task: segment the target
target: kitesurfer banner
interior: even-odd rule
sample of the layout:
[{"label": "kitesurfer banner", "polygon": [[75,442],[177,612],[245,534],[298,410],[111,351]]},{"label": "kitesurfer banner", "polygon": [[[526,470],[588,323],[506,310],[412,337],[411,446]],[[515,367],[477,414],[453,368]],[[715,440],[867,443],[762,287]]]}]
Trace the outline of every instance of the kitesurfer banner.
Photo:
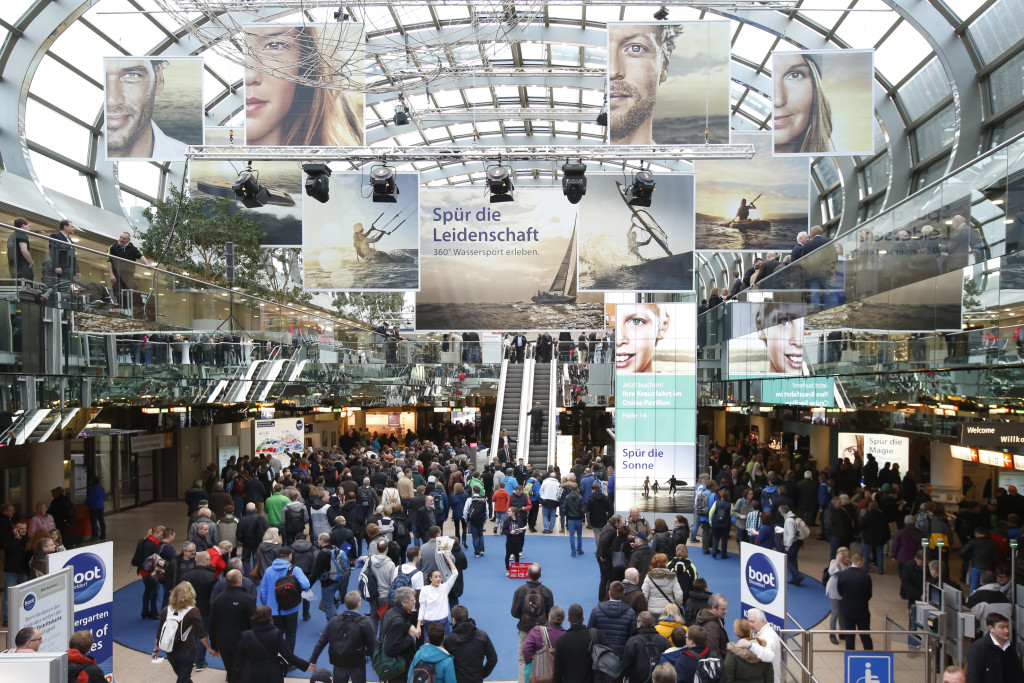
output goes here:
[{"label": "kitesurfer banner", "polygon": [[608,27],[608,107],[610,144],[643,145],[717,143],[730,143],[729,100],[730,66],[730,23],[723,21],[668,22],[659,21],[652,23],[627,23],[609,22]]},{"label": "kitesurfer banner", "polygon": [[635,506],[649,512],[687,512],[693,510],[693,489],[696,466],[696,303],[620,303],[615,306],[615,346],[616,510],[623,511]]},{"label": "kitesurfer banner", "polygon": [[[247,163],[239,161],[193,161],[188,168],[192,196],[227,199],[230,203],[229,210],[233,214],[240,211],[245,217],[258,223],[265,234],[262,247],[300,247],[302,243],[302,216],[303,194],[301,171],[294,162],[253,161],[251,167],[258,180],[269,192],[269,199],[265,205],[248,208],[233,193],[232,186],[239,174],[247,171]],[[207,130],[208,141],[212,136],[223,137],[224,129]]]},{"label": "kitesurfer banner", "polygon": [[424,189],[420,191],[421,288],[416,297],[416,329],[421,330],[463,330],[488,329],[518,331],[562,329],[600,329],[603,324],[603,297],[599,294],[577,293],[577,207],[567,202],[560,189],[517,189],[514,202],[490,204],[485,193],[469,188]]},{"label": "kitesurfer banner", "polygon": [[774,92],[773,128],[774,134],[774,155],[832,156],[873,153],[873,100],[874,50],[828,50],[830,51],[773,52],[771,60]]},{"label": "kitesurfer banner", "polygon": [[631,177],[618,173],[588,174],[588,195],[579,205],[580,227],[579,289],[594,291],[691,291],[693,287],[694,209],[694,176],[690,174],[657,173],[655,190],[648,207],[638,204],[630,195]]},{"label": "kitesurfer banner", "polygon": [[780,259],[796,245],[799,234],[808,230],[810,198],[809,183],[810,158],[772,157],[772,133],[734,133],[733,144],[752,144],[755,152],[753,159],[741,161],[697,160],[693,165],[697,176],[696,227],[695,247],[701,250],[778,250]]},{"label": "kitesurfer banner", "polygon": [[405,291],[419,290],[419,239],[418,216],[419,179],[416,173],[396,173],[395,180],[399,192],[394,203],[373,202],[370,197],[372,190],[364,172],[332,173],[329,183],[329,198],[327,202],[306,201],[303,205],[304,290]]}]

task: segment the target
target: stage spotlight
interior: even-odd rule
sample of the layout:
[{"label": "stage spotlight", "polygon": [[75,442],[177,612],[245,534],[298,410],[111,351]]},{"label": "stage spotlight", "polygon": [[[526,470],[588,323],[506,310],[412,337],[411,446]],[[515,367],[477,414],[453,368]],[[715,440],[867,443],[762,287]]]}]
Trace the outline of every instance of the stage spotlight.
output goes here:
[{"label": "stage spotlight", "polygon": [[603,108],[596,118],[596,123],[601,126],[608,126],[608,114],[607,110]]},{"label": "stage spotlight", "polygon": [[305,191],[307,195],[322,203],[327,203],[329,199],[329,178],[331,175],[331,169],[327,164],[321,163],[308,163],[303,165],[303,169],[307,176],[305,183]]},{"label": "stage spotlight", "polygon": [[238,175],[232,186],[232,190],[236,196],[246,208],[256,208],[264,206],[269,200],[269,191],[259,183],[258,176],[258,172],[254,171],[250,165]]},{"label": "stage spotlight", "polygon": [[514,187],[511,176],[510,169],[499,165],[487,168],[486,173],[486,182],[490,190],[490,203],[510,202],[514,200],[512,194]]},{"label": "stage spotlight", "polygon": [[628,205],[635,206],[650,207],[653,193],[655,189],[655,178],[652,172],[648,170],[642,170],[635,173],[633,177],[633,181],[629,189],[631,197]]},{"label": "stage spotlight", "polygon": [[566,162],[562,167],[563,177],[562,181],[563,193],[567,198],[571,204],[577,204],[586,193],[587,183],[585,176],[587,166],[581,161],[576,162]]},{"label": "stage spotlight", "polygon": [[661,21],[668,20],[669,12],[666,6],[661,6],[653,15],[654,19]]},{"label": "stage spotlight", "polygon": [[396,195],[400,193],[397,185],[395,181],[395,172],[393,168],[382,165],[372,167],[370,171],[371,181],[370,180],[373,191],[372,198],[372,202],[393,203],[397,203]]},{"label": "stage spotlight", "polygon": [[409,124],[409,119],[404,104],[397,104],[395,107],[395,113],[393,119],[394,124],[399,126]]}]

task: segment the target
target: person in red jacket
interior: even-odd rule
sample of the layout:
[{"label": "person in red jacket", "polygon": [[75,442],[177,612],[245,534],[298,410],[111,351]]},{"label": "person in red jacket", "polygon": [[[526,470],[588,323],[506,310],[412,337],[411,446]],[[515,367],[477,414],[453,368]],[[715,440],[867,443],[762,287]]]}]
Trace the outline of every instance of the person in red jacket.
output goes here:
[{"label": "person in red jacket", "polygon": [[94,639],[91,631],[83,630],[74,632],[69,642],[68,657],[68,681],[76,683],[105,683],[104,675],[94,658],[88,655],[94,643]]}]

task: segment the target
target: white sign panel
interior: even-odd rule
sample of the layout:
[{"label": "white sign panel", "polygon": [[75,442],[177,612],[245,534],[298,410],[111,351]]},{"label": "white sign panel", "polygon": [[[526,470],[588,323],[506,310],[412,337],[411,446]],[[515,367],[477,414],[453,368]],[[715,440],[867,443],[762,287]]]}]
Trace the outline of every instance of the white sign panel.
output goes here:
[{"label": "white sign panel", "polygon": [[873,454],[878,464],[879,471],[888,463],[892,465],[898,465],[901,476],[908,471],[909,463],[909,438],[882,434],[839,432],[838,438],[839,459],[849,458],[852,463],[857,454],[867,463],[867,453]]},{"label": "white sign panel", "polygon": [[48,556],[48,572],[56,572],[66,567],[72,570],[74,610],[74,630],[90,630],[94,638],[94,645],[91,654],[109,682],[113,674],[112,602],[113,594],[113,542],[107,542],[63,552],[54,553]]},{"label": "white sign panel", "polygon": [[304,423],[303,418],[283,418],[272,420],[257,420],[254,431],[255,447],[254,451],[257,456],[272,456],[285,466],[290,466],[291,462],[289,454],[293,452],[302,452],[304,444]]},{"label": "white sign panel", "polygon": [[39,652],[65,652],[74,629],[71,608],[74,600],[73,587],[73,575],[70,567],[57,572],[7,588],[8,594],[8,604],[12,607],[9,634],[15,634],[25,627],[33,627],[40,631],[42,638]]},{"label": "white sign panel", "polygon": [[741,614],[745,619],[748,609],[757,608],[764,612],[768,622],[777,632],[785,627],[787,604],[786,557],[784,553],[760,547],[750,543],[741,543]]}]

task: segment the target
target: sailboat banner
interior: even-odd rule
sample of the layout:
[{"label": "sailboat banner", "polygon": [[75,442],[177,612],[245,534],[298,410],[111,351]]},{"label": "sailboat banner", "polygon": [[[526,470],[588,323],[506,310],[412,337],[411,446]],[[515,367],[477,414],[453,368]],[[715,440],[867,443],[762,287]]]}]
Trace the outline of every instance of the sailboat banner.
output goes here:
[{"label": "sailboat banner", "polygon": [[631,303],[616,305],[614,316],[615,336],[616,510],[625,511],[632,507],[651,512],[692,512],[696,467],[696,303]]},{"label": "sailboat banner", "polygon": [[694,178],[692,174],[658,173],[653,194],[646,200],[633,196],[631,178],[620,173],[588,174],[588,194],[580,206],[580,263],[579,289],[594,291],[693,291],[693,267],[695,224]]},{"label": "sailboat banner", "polygon": [[475,188],[424,189],[420,192],[421,288],[416,298],[416,330],[466,330],[485,329],[514,331],[595,329],[603,327],[603,295],[577,293],[578,207],[569,203],[558,188],[525,188],[516,191],[514,201],[491,204],[486,194]]}]

